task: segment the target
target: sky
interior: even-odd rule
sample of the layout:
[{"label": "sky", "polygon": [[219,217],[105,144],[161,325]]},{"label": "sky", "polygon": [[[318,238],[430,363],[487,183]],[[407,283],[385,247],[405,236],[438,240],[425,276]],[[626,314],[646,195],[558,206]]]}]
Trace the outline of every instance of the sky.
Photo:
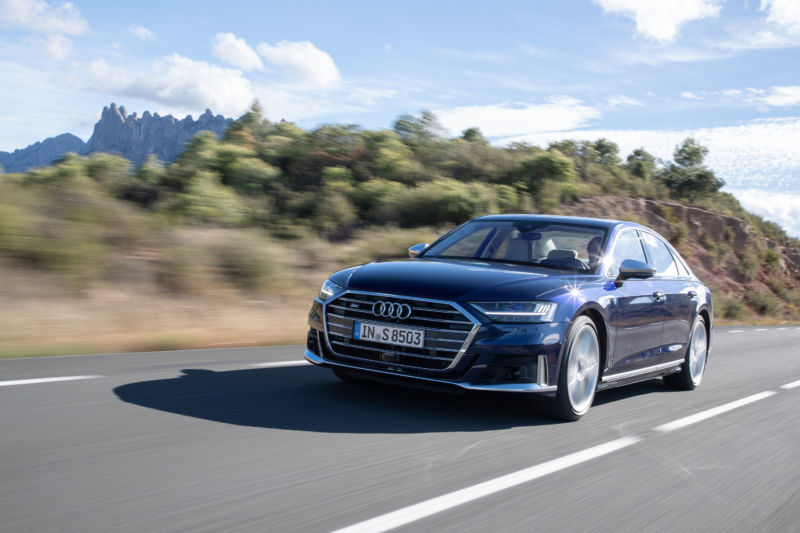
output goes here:
[{"label": "sky", "polygon": [[144,111],[195,117],[205,110],[237,118],[257,99],[271,120],[286,119],[308,129],[327,123],[354,123],[370,129],[390,128],[399,114],[432,110],[453,137],[468,127],[478,127],[498,147],[519,140],[542,146],[553,140],[607,138],[619,144],[623,157],[639,146],[666,160],[685,137],[693,136],[710,149],[707,163],[746,208],[780,224],[800,238],[800,0],[564,0],[557,2],[503,1],[303,2],[110,1],[0,0],[0,150],[10,151],[68,131],[87,141],[104,105],[114,102],[140,114]]}]

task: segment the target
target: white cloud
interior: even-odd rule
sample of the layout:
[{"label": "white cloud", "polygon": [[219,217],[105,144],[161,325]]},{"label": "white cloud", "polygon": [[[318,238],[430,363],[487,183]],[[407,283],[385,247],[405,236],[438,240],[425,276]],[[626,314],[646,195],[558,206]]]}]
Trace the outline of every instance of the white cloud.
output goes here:
[{"label": "white cloud", "polygon": [[296,42],[282,41],[274,46],[264,43],[258,45],[258,52],[268,61],[280,67],[301,81],[308,82],[323,88],[335,86],[341,81],[341,76],[331,56],[327,53],[319,49],[310,42],[306,41]]},{"label": "white cloud", "polygon": [[0,0],[0,28],[19,29],[41,34],[42,38],[30,40],[42,45],[46,53],[56,59],[64,59],[68,56],[72,46],[71,42],[66,36],[75,36],[80,35],[88,31],[89,25],[72,3],[67,2],[56,6],[50,4],[44,0]]},{"label": "white cloud", "polygon": [[665,42],[674,40],[681,26],[687,22],[718,16],[721,6],[721,0],[592,0],[606,12],[623,14],[635,20],[638,33],[655,40]]},{"label": "white cloud", "polygon": [[442,125],[455,135],[470,127],[479,127],[486,136],[494,137],[563,130],[584,127],[592,119],[599,118],[602,114],[597,108],[582,104],[579,100],[567,97],[557,97],[551,99],[549,103],[536,105],[532,104],[515,104],[505,103],[493,105],[459,107],[434,111]]},{"label": "white cloud", "polygon": [[728,189],[739,201],[746,210],[761,216],[782,226],[787,233],[800,239],[800,194],[779,193],[763,190],[749,188],[751,189]]},{"label": "white cloud", "polygon": [[155,39],[155,33],[149,29],[137,24],[133,23],[128,26],[129,32],[139,39],[145,41]]},{"label": "white cloud", "polygon": [[771,106],[793,106],[800,105],[800,86],[776,86],[770,88],[768,92],[762,96],[758,96],[757,100],[762,103]]},{"label": "white cloud", "polygon": [[63,35],[58,34],[54,34],[43,39],[43,45],[46,52],[49,56],[55,59],[62,60],[66,59],[69,55],[72,49],[72,41]]},{"label": "white cloud", "polygon": [[7,28],[15,28],[24,29],[44,34],[80,35],[88,31],[88,23],[80,14],[79,10],[71,3],[67,2],[55,7],[44,0],[2,0],[0,4],[0,26]]},{"label": "white cloud", "polygon": [[255,98],[250,82],[242,76],[241,71],[190,59],[177,54],[173,54],[154,61],[150,70],[135,74],[118,67],[112,67],[102,59],[92,61],[86,70],[89,75],[89,86],[93,89],[113,95],[127,96],[166,105],[174,109],[184,111],[201,110],[207,107],[218,113],[229,115],[238,115],[249,106]]},{"label": "white cloud", "polygon": [[232,33],[221,33],[216,33],[212,54],[223,61],[233,66],[245,71],[259,69],[263,69],[263,63],[254,49],[248,45],[244,39],[238,38]]},{"label": "white cloud", "polygon": [[795,0],[762,0],[760,9],[768,11],[767,21],[793,32],[800,32],[800,3]]},{"label": "white cloud", "polygon": [[643,103],[633,98],[623,95],[612,95],[607,99],[607,103],[613,107],[632,106],[644,106]]},{"label": "white cloud", "polygon": [[695,93],[688,91],[682,91],[680,94],[681,98],[688,99],[698,100],[699,99],[703,99],[703,97]]}]

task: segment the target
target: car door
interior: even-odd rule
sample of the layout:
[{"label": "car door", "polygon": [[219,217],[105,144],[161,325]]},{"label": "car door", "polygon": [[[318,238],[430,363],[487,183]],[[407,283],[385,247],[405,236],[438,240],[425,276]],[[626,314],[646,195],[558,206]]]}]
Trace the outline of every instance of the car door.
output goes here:
[{"label": "car door", "polygon": [[641,231],[642,239],[649,264],[656,268],[656,275],[652,278],[657,290],[664,294],[665,319],[661,342],[661,359],[666,362],[682,358],[689,336],[691,325],[696,309],[696,289],[693,282],[686,271],[675,259],[668,245],[661,238],[654,234],[646,231]]},{"label": "car door", "polygon": [[[608,369],[609,375],[619,372],[627,372],[656,364],[659,356],[664,322],[666,312],[663,300],[656,297],[657,286],[652,279],[629,279],[617,284],[615,291],[617,305],[613,322],[615,326],[615,340],[613,352],[608,359]],[[607,275],[614,277],[618,276],[620,263],[627,258],[647,263],[638,230],[630,228],[622,231],[616,238],[611,251]]]}]

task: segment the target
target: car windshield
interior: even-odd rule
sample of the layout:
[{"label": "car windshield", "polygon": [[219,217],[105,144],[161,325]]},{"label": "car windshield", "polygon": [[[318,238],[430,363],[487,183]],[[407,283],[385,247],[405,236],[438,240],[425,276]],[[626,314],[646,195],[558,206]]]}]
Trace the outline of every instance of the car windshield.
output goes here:
[{"label": "car windshield", "polygon": [[600,263],[601,252],[604,248],[607,232],[604,228],[573,224],[566,222],[515,220],[492,221],[486,220],[467,223],[432,245],[421,257],[429,259],[468,259],[519,264],[529,264],[549,268],[594,273]]}]

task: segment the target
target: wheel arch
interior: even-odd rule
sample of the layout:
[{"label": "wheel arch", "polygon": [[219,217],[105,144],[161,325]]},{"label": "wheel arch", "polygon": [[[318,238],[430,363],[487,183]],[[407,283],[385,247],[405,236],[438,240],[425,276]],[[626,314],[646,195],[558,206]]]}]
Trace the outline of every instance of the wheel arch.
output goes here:
[{"label": "wheel arch", "polygon": [[600,370],[599,379],[601,379],[604,372],[607,359],[607,355],[612,348],[611,343],[612,336],[610,333],[607,320],[604,312],[599,305],[590,302],[580,307],[575,313],[570,320],[569,326],[565,332],[556,368],[560,368],[560,363],[565,354],[566,345],[576,319],[582,316],[587,316],[593,323],[598,335],[598,340],[600,347]]}]

